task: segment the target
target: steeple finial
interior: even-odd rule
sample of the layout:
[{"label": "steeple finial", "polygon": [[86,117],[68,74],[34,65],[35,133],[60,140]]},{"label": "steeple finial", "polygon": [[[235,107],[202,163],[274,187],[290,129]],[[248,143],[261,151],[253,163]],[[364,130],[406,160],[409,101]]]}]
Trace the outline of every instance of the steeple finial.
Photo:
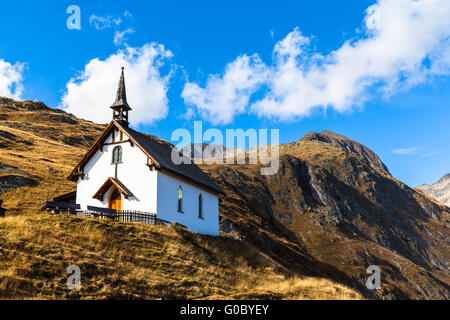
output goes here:
[{"label": "steeple finial", "polygon": [[126,93],[124,74],[124,68],[122,65],[121,70],[121,74],[119,82],[115,101],[111,107],[114,111],[113,112],[113,119],[119,122],[123,125],[128,126],[128,113],[131,109],[127,102]]}]

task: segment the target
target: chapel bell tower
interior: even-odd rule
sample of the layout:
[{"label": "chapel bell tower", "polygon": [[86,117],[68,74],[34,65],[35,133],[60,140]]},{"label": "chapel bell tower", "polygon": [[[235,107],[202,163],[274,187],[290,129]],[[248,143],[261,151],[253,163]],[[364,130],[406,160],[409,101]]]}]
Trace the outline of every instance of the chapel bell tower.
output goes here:
[{"label": "chapel bell tower", "polygon": [[131,109],[127,102],[125,85],[124,74],[124,67],[121,67],[122,70],[117,91],[116,99],[114,103],[112,104],[110,108],[113,109],[113,120],[117,121],[123,126],[128,127],[129,122],[128,121],[128,113]]}]

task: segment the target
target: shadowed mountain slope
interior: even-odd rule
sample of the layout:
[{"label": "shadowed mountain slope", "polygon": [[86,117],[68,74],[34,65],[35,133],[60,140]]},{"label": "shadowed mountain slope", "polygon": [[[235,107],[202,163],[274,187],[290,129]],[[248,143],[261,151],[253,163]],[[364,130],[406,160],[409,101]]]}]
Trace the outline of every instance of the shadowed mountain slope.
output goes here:
[{"label": "shadowed mountain slope", "polygon": [[[280,167],[278,173],[272,176],[261,176],[258,165],[224,165],[204,166],[225,192],[221,206],[222,228],[265,248],[273,257],[305,272],[309,265],[358,288],[367,295],[393,299],[406,298],[449,298],[449,209],[392,177],[380,159],[366,147],[342,136],[327,132],[323,134],[311,133],[298,141],[280,146]],[[364,281],[367,277],[366,270],[372,264],[379,265],[382,271],[383,289],[373,292],[364,291]],[[278,245],[280,238],[290,241],[281,251]],[[297,252],[302,252],[306,259],[298,265]],[[306,263],[307,256],[315,262]]]}]

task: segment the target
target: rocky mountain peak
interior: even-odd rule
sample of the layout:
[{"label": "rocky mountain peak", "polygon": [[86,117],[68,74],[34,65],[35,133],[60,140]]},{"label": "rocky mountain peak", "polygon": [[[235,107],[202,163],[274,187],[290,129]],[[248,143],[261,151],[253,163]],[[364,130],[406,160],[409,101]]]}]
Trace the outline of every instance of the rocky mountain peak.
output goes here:
[{"label": "rocky mountain peak", "polygon": [[447,174],[443,176],[443,177],[439,179],[438,183],[441,183],[446,181],[450,181],[450,173]]},{"label": "rocky mountain peak", "polygon": [[319,133],[315,132],[310,132],[300,139],[300,141],[319,141],[331,144],[347,151],[355,153],[360,156],[363,160],[371,166],[378,170],[382,171],[385,173],[390,174],[388,169],[386,165],[380,159],[377,154],[367,147],[362,144],[352,140],[344,136],[327,130],[324,130]]},{"label": "rocky mountain peak", "polygon": [[421,191],[437,200],[446,205],[450,207],[450,173],[440,178],[436,183],[432,184],[423,184],[415,188]]}]

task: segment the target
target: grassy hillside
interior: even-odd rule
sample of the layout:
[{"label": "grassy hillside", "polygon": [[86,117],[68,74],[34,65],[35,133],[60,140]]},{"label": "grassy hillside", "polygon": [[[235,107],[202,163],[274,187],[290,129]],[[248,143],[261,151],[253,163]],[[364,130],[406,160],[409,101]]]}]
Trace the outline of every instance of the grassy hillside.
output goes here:
[{"label": "grassy hillside", "polygon": [[[0,220],[0,298],[53,299],[107,299],[112,298],[143,299],[262,299],[360,299],[361,295],[346,287],[326,279],[295,276],[260,251],[245,243],[228,237],[212,237],[193,234],[177,226],[165,227],[144,225],[137,223],[120,223],[89,218],[64,215],[37,215],[9,217]],[[81,269],[81,290],[68,290],[66,284],[67,279],[66,268],[71,265],[78,265]]]},{"label": "grassy hillside", "polygon": [[[8,214],[33,214],[48,199],[75,189],[75,183],[68,181],[66,178],[70,171],[91,144],[100,134],[105,126],[79,119],[74,116],[56,109],[52,109],[39,102],[25,101],[18,101],[0,97],[0,198],[4,200],[3,206],[8,210]],[[20,177],[30,179],[31,183],[20,188],[2,188],[7,181],[17,181]]]}]

